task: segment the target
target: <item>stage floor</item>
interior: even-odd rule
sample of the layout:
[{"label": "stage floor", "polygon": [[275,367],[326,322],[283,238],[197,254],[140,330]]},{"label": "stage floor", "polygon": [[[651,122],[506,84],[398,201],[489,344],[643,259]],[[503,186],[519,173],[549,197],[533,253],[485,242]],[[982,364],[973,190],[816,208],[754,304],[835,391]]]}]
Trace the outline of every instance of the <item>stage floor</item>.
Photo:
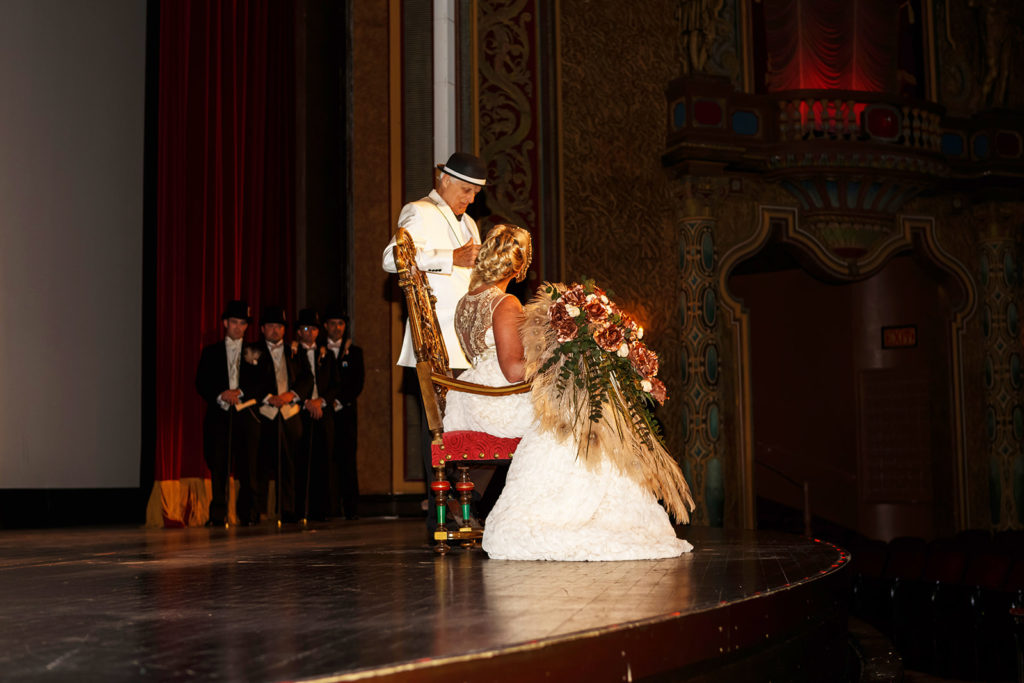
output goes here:
[{"label": "stage floor", "polygon": [[[506,671],[508,680],[533,680],[529,667],[551,674],[551,661],[586,660],[567,671],[606,671],[608,680],[627,680],[687,664],[670,660],[699,640],[703,650],[725,652],[774,635],[829,605],[813,606],[814,596],[798,590],[840,574],[849,556],[833,546],[788,535],[683,527],[680,534],[694,543],[695,552],[670,560],[599,563],[518,562],[489,560],[481,551],[456,550],[446,557],[436,557],[425,543],[423,521],[378,519],[331,523],[313,527],[149,530],[136,528],[0,531],[0,678],[13,681],[360,680],[381,677],[396,680],[468,680],[466,672]],[[740,625],[782,609],[783,613],[749,628],[753,633],[739,635]],[[756,612],[750,611],[756,602],[776,596],[790,599]],[[668,651],[647,651],[654,641],[669,642]],[[801,609],[809,614],[800,620],[785,612]],[[700,639],[686,632],[701,628]],[[609,670],[609,657],[621,660]]]}]

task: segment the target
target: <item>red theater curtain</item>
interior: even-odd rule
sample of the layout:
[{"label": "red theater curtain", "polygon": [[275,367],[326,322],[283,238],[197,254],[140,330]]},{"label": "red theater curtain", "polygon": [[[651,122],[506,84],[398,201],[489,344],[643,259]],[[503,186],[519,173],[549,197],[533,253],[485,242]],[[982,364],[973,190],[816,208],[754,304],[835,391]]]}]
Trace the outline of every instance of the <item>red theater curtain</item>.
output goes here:
[{"label": "red theater curtain", "polygon": [[[160,3],[158,111],[157,203],[155,381],[156,438],[155,483],[147,514],[147,524],[155,526],[197,525],[206,521],[210,478],[202,456],[201,421],[204,407],[193,386],[201,346],[223,337],[220,315],[227,299],[246,298],[256,314],[263,303],[290,306],[294,299],[294,10],[287,0],[177,0]],[[256,324],[247,330],[247,339],[256,339]]]},{"label": "red theater curtain", "polygon": [[811,89],[835,89],[880,92],[897,92],[896,73],[899,25],[899,3],[892,0],[763,0],[767,67],[765,81],[768,91]]}]

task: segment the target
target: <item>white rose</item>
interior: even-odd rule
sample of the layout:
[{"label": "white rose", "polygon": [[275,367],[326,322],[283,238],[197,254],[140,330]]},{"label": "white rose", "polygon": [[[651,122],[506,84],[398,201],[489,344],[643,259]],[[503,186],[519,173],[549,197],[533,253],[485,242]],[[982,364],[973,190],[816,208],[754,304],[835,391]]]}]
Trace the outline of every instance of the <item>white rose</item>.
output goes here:
[{"label": "white rose", "polygon": [[574,305],[570,304],[566,304],[565,307],[566,311],[570,317],[574,318],[580,315],[580,308]]},{"label": "white rose", "polygon": [[637,333],[637,339],[642,339],[644,334],[644,330],[642,326],[638,328]]},{"label": "white rose", "polygon": [[649,380],[645,379],[641,381],[641,386],[644,392],[650,393],[652,391],[653,387],[652,383]]},{"label": "white rose", "polygon": [[624,342],[619,347],[616,352],[618,356],[623,358],[628,357],[629,353],[629,348],[628,344]]},{"label": "white rose", "polygon": [[592,294],[588,294],[585,298],[586,302],[588,303],[592,301],[596,298],[596,295]]},{"label": "white rose", "polygon": [[601,295],[600,299],[603,304],[608,304],[609,302],[609,300],[606,295]]}]

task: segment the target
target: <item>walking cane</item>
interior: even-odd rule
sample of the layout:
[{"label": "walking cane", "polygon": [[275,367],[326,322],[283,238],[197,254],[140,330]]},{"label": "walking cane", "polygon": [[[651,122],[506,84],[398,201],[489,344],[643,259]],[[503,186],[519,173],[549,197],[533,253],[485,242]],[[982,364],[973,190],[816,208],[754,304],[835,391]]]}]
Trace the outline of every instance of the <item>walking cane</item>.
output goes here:
[{"label": "walking cane", "polygon": [[309,445],[307,455],[307,474],[305,484],[304,517],[301,523],[304,527],[308,525],[310,502],[309,503],[310,495],[311,463],[312,462],[313,442],[314,435],[313,430],[313,421],[311,417],[310,422],[310,429],[308,441]]},{"label": "walking cane", "polygon": [[277,509],[277,526],[279,529],[282,525],[282,517],[283,513],[281,508],[282,502],[282,457],[283,419],[278,412],[276,418],[278,426],[277,445],[277,481],[276,485]]},{"label": "walking cane", "polygon": [[231,472],[232,474],[233,460],[232,445],[234,416],[232,414],[233,406],[229,406],[228,413],[227,463],[225,501],[226,509],[224,523],[224,528],[229,528],[230,512]]}]

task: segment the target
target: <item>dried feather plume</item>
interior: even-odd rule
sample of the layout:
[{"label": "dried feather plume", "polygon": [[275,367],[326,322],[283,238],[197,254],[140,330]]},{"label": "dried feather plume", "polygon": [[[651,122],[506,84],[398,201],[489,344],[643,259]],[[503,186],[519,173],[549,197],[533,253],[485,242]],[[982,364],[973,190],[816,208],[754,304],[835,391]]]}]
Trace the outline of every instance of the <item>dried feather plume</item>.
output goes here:
[{"label": "dried feather plume", "polygon": [[695,505],[680,467],[665,448],[646,403],[655,400],[662,402],[666,399],[664,385],[653,376],[657,373],[657,357],[640,341],[644,331],[590,281],[579,284],[543,283],[532,301],[525,308],[521,334],[524,347],[526,379],[532,382],[532,398],[540,429],[554,434],[561,441],[574,438],[579,445],[578,457],[592,470],[606,460],[661,500],[678,522],[687,522]]}]

